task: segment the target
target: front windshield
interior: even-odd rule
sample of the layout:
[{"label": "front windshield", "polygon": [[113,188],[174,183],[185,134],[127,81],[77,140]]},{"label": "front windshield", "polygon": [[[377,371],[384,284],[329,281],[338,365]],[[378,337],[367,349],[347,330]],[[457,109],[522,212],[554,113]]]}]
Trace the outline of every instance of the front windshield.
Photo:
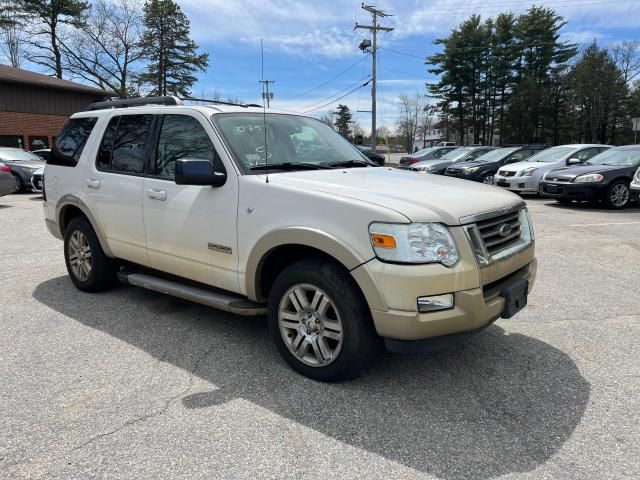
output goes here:
[{"label": "front windshield", "polygon": [[525,160],[527,162],[538,162],[551,163],[556,162],[562,159],[563,157],[571,152],[577,149],[574,147],[559,146],[557,147],[553,147],[542,151],[532,156]]},{"label": "front windshield", "polygon": [[12,149],[10,150],[0,150],[0,160],[5,161],[41,161],[42,159],[36,155],[26,151],[18,149]]},{"label": "front windshield", "polygon": [[[235,113],[213,115],[213,119],[225,138],[236,160],[245,173],[260,173],[259,168],[267,163],[271,165],[286,164],[290,167],[297,164],[322,168],[327,168],[333,164],[353,162],[358,166],[373,165],[370,161],[354,146],[327,125],[312,118],[286,114]],[[265,163],[265,149],[268,157]]]},{"label": "front windshield", "polygon": [[640,149],[636,150],[635,149],[631,150],[625,149],[624,150],[610,149],[593,157],[584,163],[587,165],[599,165],[622,166],[634,167],[640,165]]},{"label": "front windshield", "polygon": [[469,147],[464,147],[453,150],[442,156],[439,160],[444,161],[455,161],[461,158],[470,152],[473,149]]},{"label": "front windshield", "polygon": [[519,149],[517,147],[513,148],[503,148],[491,151],[477,158],[477,162],[490,162],[499,161],[503,159],[512,153]]}]

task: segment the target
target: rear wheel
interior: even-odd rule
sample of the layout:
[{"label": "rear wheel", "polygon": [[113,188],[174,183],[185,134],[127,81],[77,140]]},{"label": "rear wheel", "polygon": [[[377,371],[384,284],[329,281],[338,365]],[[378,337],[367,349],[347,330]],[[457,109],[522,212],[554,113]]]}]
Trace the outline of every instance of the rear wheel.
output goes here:
[{"label": "rear wheel", "polygon": [[270,292],[268,304],[268,322],[271,335],[285,361],[296,371],[312,379],[323,381],[338,381],[353,378],[373,361],[380,345],[380,340],[373,327],[369,310],[363,297],[351,277],[339,266],[326,261],[314,260],[305,260],[291,265],[278,276]]},{"label": "rear wheel", "polygon": [[23,182],[21,178],[17,175],[13,174],[14,179],[15,187],[14,193],[19,193],[23,191],[25,187]]},{"label": "rear wheel", "polygon": [[610,185],[605,199],[605,203],[609,208],[614,209],[621,209],[625,207],[629,204],[631,198],[629,185],[623,181],[616,181]]},{"label": "rear wheel", "polygon": [[85,217],[75,217],[68,225],[65,232],[64,245],[65,261],[68,273],[75,286],[82,291],[97,292],[105,290],[113,286],[117,280],[117,265],[114,260],[106,256],[90,223]]}]

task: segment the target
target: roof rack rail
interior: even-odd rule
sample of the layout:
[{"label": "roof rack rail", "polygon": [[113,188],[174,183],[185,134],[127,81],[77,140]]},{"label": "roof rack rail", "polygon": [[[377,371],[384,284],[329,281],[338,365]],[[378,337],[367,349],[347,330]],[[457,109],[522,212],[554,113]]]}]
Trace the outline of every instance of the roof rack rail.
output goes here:
[{"label": "roof rack rail", "polygon": [[180,97],[180,100],[185,101],[190,101],[208,103],[233,106],[238,106],[246,108],[249,107],[258,107],[262,108],[262,105],[254,104],[242,104],[218,100],[208,99],[189,97]]},{"label": "roof rack rail", "polygon": [[87,109],[88,111],[97,110],[119,108],[123,108],[148,105],[182,105],[183,103],[180,98],[172,96],[159,96],[155,97],[142,97],[126,99],[119,99],[93,103],[89,105]]}]

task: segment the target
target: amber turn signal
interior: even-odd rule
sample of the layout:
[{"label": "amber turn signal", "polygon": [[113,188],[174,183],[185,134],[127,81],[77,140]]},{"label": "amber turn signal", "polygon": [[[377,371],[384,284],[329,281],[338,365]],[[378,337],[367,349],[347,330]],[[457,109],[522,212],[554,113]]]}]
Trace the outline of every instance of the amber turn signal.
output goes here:
[{"label": "amber turn signal", "polygon": [[396,242],[395,238],[391,235],[379,234],[371,234],[371,240],[374,247],[392,249],[396,248]]}]

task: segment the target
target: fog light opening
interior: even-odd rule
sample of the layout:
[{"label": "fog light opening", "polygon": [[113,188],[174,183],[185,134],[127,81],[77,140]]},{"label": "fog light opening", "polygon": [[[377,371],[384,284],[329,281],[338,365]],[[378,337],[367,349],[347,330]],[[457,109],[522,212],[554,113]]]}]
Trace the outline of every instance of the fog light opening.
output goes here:
[{"label": "fog light opening", "polygon": [[417,302],[418,311],[421,313],[424,313],[453,308],[454,304],[454,296],[451,292],[450,294],[446,294],[431,296],[418,297]]}]

